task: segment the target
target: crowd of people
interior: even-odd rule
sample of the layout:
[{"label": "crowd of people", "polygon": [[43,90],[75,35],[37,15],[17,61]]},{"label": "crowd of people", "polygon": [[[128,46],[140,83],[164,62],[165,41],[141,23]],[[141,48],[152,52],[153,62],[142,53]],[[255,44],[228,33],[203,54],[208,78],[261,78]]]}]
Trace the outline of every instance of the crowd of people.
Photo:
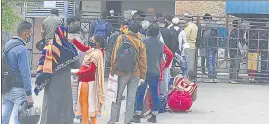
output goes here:
[{"label": "crowd of people", "polygon": [[[42,40],[38,42],[39,48],[42,48],[42,54],[39,60],[37,70],[37,74],[33,93],[37,95],[44,89],[44,94],[40,124],[73,124],[73,118],[81,116],[82,124],[97,124],[97,117],[101,115],[102,109],[105,103],[105,92],[104,83],[105,67],[110,66],[110,75],[118,75],[118,85],[116,102],[112,102],[111,107],[111,114],[108,124],[114,124],[119,121],[122,98],[126,85],[127,87],[126,106],[124,124],[139,123],[144,115],[146,103],[151,103],[149,109],[151,117],[147,120],[148,122],[157,123],[157,116],[159,112],[164,112],[167,106],[172,110],[184,111],[188,112],[197,95],[197,86],[194,82],[196,77],[195,64],[196,49],[199,48],[202,59],[202,73],[206,74],[205,67],[208,67],[208,82],[213,82],[216,77],[216,58],[217,54],[216,37],[217,33],[216,24],[211,22],[213,17],[209,14],[205,14],[204,18],[205,24],[201,26],[194,23],[192,16],[185,14],[183,18],[173,17],[168,15],[164,16],[160,13],[156,13],[153,20],[141,20],[141,16],[135,11],[128,10],[124,12],[124,21],[118,29],[112,31],[112,25],[107,19],[109,15],[108,11],[102,12],[101,17],[91,22],[89,34],[90,41],[88,42],[81,40],[80,29],[80,16],[72,16],[67,19],[67,25],[63,25],[58,15],[58,11],[53,9],[50,16],[43,21],[42,34]],[[6,81],[12,84],[7,91],[3,95],[2,124],[8,124],[12,109],[15,113],[14,116],[16,124],[20,123],[18,117],[21,110],[21,103],[26,102],[33,105],[32,95],[31,78],[29,63],[28,64],[29,56],[26,46],[32,36],[32,23],[23,20],[17,27],[17,35],[7,42],[4,49],[6,52],[7,59],[14,79]],[[71,83],[71,74],[78,76],[78,84],[76,88],[77,98],[74,100]],[[235,68],[231,73],[230,79],[236,79],[238,74],[239,65],[237,60],[233,60],[230,66]],[[179,98],[181,95],[191,101],[180,106],[170,98]],[[240,46],[244,41],[231,40],[231,46],[236,48]],[[237,51],[230,50],[231,59],[240,56]],[[238,29],[231,30],[232,37],[238,34]],[[180,68],[182,73],[177,72],[174,75],[173,68]],[[150,102],[144,97],[150,94]],[[233,24],[238,26],[238,21],[234,20]],[[79,69],[76,71],[71,71],[71,69]],[[185,91],[179,96],[180,91]]]}]

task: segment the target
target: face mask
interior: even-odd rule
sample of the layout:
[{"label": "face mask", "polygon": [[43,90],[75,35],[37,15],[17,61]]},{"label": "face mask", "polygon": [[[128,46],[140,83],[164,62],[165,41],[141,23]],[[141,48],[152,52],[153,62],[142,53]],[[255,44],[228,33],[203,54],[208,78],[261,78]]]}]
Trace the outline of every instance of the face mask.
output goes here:
[{"label": "face mask", "polygon": [[32,37],[29,33],[26,40],[27,43],[31,41],[31,37]]},{"label": "face mask", "polygon": [[89,44],[92,48],[96,48],[97,46],[97,44],[93,42],[89,42]]}]

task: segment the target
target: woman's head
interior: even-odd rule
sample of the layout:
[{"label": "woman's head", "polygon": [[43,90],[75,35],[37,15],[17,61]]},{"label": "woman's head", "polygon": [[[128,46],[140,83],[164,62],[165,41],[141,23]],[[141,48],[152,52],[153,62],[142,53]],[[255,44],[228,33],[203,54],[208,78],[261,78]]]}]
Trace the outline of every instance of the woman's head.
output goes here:
[{"label": "woman's head", "polygon": [[148,29],[147,32],[147,36],[153,37],[157,37],[159,33],[159,29],[158,25],[154,24],[151,24]]},{"label": "woman's head", "polygon": [[188,80],[193,81],[191,80],[195,80],[196,76],[196,73],[194,72],[195,71],[189,70],[186,76],[188,79]]},{"label": "woman's head", "polygon": [[55,39],[57,42],[59,38],[62,42],[64,41],[68,41],[68,31],[66,27],[64,26],[58,26],[55,31]]},{"label": "woman's head", "polygon": [[104,38],[101,36],[95,35],[97,36],[93,36],[90,43],[90,46],[96,48],[104,48],[105,46],[104,42]]}]

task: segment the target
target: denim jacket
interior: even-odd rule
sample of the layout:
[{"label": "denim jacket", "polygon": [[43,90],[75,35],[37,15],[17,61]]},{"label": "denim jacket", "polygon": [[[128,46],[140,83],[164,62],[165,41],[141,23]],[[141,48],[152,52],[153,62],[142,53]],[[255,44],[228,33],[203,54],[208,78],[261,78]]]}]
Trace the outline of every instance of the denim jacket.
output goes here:
[{"label": "denim jacket", "polygon": [[8,51],[7,55],[8,63],[10,64],[12,71],[13,76],[14,74],[14,79],[12,82],[13,87],[15,87],[24,88],[26,92],[27,96],[31,95],[31,88],[32,90],[31,83],[31,76],[29,62],[29,54],[28,50],[26,46],[26,42],[22,39],[16,36],[17,37],[14,37],[6,43],[4,49],[7,49],[12,43],[17,42],[22,42],[23,45],[20,45],[16,46]]}]

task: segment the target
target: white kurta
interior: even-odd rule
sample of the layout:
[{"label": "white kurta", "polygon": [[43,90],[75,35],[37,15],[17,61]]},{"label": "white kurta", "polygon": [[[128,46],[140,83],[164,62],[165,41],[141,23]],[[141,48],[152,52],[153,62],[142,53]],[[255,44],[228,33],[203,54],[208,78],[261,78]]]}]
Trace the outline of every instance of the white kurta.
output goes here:
[{"label": "white kurta", "polygon": [[[88,94],[88,108],[89,116],[91,117],[95,117],[96,115],[94,114],[98,111],[97,107],[98,105],[97,92],[96,83],[95,81],[91,81],[89,82],[88,83],[88,89],[89,87]],[[79,101],[80,96],[81,84],[86,82],[80,82],[79,85],[78,94],[78,98],[77,102],[76,109],[75,108],[76,113],[81,113],[80,99]]]}]

